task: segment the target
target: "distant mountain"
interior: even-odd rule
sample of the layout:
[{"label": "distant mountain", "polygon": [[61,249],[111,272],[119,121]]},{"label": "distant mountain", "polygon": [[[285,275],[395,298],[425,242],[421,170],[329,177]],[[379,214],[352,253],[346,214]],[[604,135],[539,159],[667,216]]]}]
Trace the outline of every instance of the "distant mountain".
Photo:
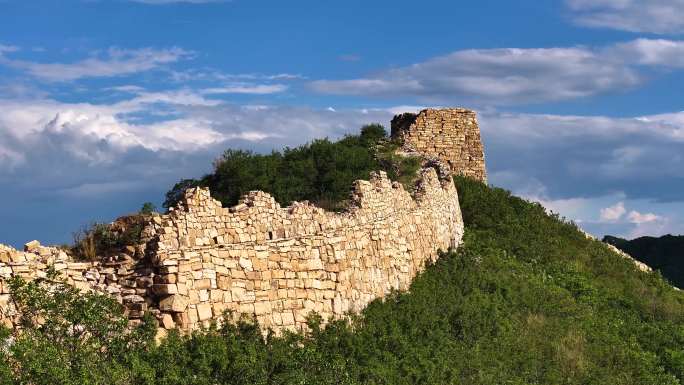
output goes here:
[{"label": "distant mountain", "polygon": [[667,235],[658,238],[647,236],[629,240],[608,235],[603,238],[604,242],[611,244],[640,261],[661,272],[663,276],[673,283],[677,287],[684,288],[684,235],[677,236]]}]

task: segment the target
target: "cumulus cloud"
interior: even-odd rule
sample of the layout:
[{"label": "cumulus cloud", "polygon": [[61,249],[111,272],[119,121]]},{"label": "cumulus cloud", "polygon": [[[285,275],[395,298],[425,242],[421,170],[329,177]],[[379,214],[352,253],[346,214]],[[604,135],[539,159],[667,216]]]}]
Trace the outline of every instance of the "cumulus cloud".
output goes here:
[{"label": "cumulus cloud", "polygon": [[465,100],[491,104],[517,104],[574,99],[627,88],[640,84],[643,80],[638,66],[681,67],[684,61],[684,42],[678,41],[640,39],[635,41],[604,47],[593,48],[583,47],[474,49],[458,51],[404,67],[389,69],[360,78],[336,80],[317,80],[309,84],[314,91],[331,94],[372,96],[390,98],[411,96],[431,103]]},{"label": "cumulus cloud", "polygon": [[680,18],[684,11],[684,2],[680,0],[565,0],[568,7],[574,12],[573,16],[578,23],[586,26],[607,28],[637,32],[649,32],[663,34],[676,34],[684,32],[684,19]]},{"label": "cumulus cloud", "polygon": [[[681,191],[684,187],[684,158],[681,154],[684,143],[684,112],[632,118],[615,118],[596,116],[571,116],[505,113],[481,113],[481,124],[489,169],[498,172],[510,172],[543,181],[550,195],[556,199],[562,198],[610,195],[617,191],[624,191],[630,198],[644,198],[662,201],[682,201]],[[512,178],[509,183],[513,185],[521,183]]]},{"label": "cumulus cloud", "polygon": [[133,74],[159,68],[163,65],[192,57],[192,52],[176,47],[168,49],[155,49],[151,48],[133,49],[122,49],[114,47],[107,49],[103,54],[95,55],[83,60],[71,63],[41,63],[9,58],[0,51],[0,64],[21,70],[39,79],[52,82],[58,82],[71,81],[83,78],[102,77],[112,77]]},{"label": "cumulus cloud", "polygon": [[[162,153],[176,152],[189,153],[208,151],[220,152],[217,147],[229,143],[242,143],[243,148],[248,143],[256,143],[251,147],[266,149],[299,144],[318,137],[337,137],[356,130],[364,123],[389,120],[391,113],[387,111],[334,110],[262,105],[234,105],[208,99],[188,90],[149,92],[127,87],[134,95],[128,99],[111,104],[65,103],[47,99],[14,101],[0,99],[0,158],[7,161],[0,163],[0,176],[22,165],[24,172],[33,172],[35,157],[67,157],[85,167],[107,167],[117,163],[131,152]],[[154,112],[163,107],[170,109],[169,115],[158,119],[145,118],[145,114],[160,115]],[[299,135],[292,135],[293,129]]]},{"label": "cumulus cloud", "polygon": [[684,41],[677,41],[662,39],[647,39],[641,38],[629,42],[621,43],[614,45],[606,50],[606,55],[614,55],[616,59],[620,59],[626,62],[647,66],[659,66],[673,68],[680,68],[684,67]]},{"label": "cumulus cloud", "polygon": [[614,222],[620,220],[626,212],[624,202],[619,202],[615,204],[615,205],[601,209],[600,212],[600,219],[603,221]]},{"label": "cumulus cloud", "polygon": [[627,217],[631,223],[639,224],[648,223],[661,220],[664,218],[652,213],[642,213],[635,211],[630,211]]}]

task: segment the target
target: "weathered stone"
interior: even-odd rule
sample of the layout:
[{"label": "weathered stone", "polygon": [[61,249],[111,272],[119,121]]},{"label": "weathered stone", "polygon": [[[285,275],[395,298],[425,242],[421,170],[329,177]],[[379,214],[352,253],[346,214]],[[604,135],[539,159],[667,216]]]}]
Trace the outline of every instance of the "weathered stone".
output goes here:
[{"label": "weathered stone", "polygon": [[160,295],[158,296],[164,295],[175,294],[178,292],[177,287],[175,284],[154,284],[151,288],[152,292],[156,295]]},{"label": "weathered stone", "polygon": [[161,320],[161,326],[165,328],[166,329],[172,329],[175,327],[175,323],[173,320],[172,316],[169,314],[163,314]]},{"label": "weathered stone", "polygon": [[408,113],[395,116],[391,123],[391,129],[392,137],[400,140],[409,151],[418,153],[424,156],[435,157],[449,165],[453,172],[463,174],[485,182],[487,178],[486,173],[484,153],[480,132],[475,111],[459,108],[450,109],[426,109],[417,114]]},{"label": "weathered stone", "polygon": [[188,301],[185,296],[177,295],[171,295],[163,299],[159,302],[159,306],[160,310],[168,312],[183,312],[187,309],[188,305]]},{"label": "weathered stone", "polygon": [[207,289],[211,288],[211,281],[208,279],[201,279],[194,282],[193,288],[197,290]]},{"label": "weathered stone", "polygon": [[197,311],[199,320],[202,321],[211,319],[213,314],[211,304],[207,303],[205,303],[197,305]]},{"label": "weathered stone", "polygon": [[24,245],[24,251],[26,252],[30,252],[37,251],[38,249],[41,245],[39,241],[38,240],[34,240],[29,242]]}]

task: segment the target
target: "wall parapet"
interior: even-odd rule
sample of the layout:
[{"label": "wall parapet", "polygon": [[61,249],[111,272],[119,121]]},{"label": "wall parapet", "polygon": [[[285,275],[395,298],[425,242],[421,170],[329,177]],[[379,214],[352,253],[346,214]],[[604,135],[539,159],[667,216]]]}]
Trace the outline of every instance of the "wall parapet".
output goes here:
[{"label": "wall parapet", "polygon": [[446,250],[459,244],[464,233],[457,193],[453,181],[440,181],[434,169],[428,168],[421,171],[415,199],[398,183],[390,181],[384,172],[374,173],[369,181],[356,181],[352,190],[352,203],[347,211],[340,213],[329,212],[307,203],[298,203],[282,208],[268,193],[250,192],[235,207],[223,208],[206,189],[197,188],[188,191],[177,209],[155,221],[154,230],[158,239],[155,284],[152,288],[167,324],[189,330],[209,322],[227,310],[255,315],[261,326],[278,330],[303,328],[307,314],[314,311],[326,318],[338,318],[349,312],[358,312],[371,301],[394,290],[405,290],[427,262],[436,260],[438,250]]}]

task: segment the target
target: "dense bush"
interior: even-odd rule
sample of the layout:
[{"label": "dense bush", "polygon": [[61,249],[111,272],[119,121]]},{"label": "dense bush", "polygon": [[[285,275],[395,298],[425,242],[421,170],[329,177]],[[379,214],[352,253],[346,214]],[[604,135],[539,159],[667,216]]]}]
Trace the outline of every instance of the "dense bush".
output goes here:
[{"label": "dense bush", "polygon": [[[147,316],[139,328],[127,329],[128,320],[123,314],[121,307],[112,297],[91,293],[82,293],[73,287],[55,280],[53,271],[47,278],[28,282],[14,277],[9,283],[13,299],[22,316],[18,323],[23,331],[11,339],[2,339],[6,342],[0,352],[2,360],[0,368],[0,384],[128,384],[133,377],[128,375],[130,364],[127,360],[132,348],[141,352],[154,346],[153,337],[156,329],[152,319]],[[9,336],[8,330],[1,330],[0,335]]]},{"label": "dense bush", "polygon": [[335,142],[325,139],[319,140],[294,148],[286,148],[281,152],[275,151],[270,154],[263,155],[247,151],[230,149],[224,152],[221,157],[214,162],[214,172],[199,179],[183,179],[167,192],[164,208],[173,207],[180,200],[185,189],[196,186],[206,186],[210,188],[213,197],[221,201],[224,206],[231,206],[236,204],[242,195],[252,190],[260,190],[268,192],[283,205],[287,205],[293,201],[309,200],[327,209],[338,210],[344,208],[353,180],[368,179],[370,171],[386,170],[391,179],[400,181],[410,188],[420,164],[417,158],[401,158],[394,154],[397,144],[390,141],[385,130],[381,125],[374,124],[362,127],[360,134],[347,136]]},{"label": "dense bush", "polygon": [[[684,297],[656,274],[638,271],[632,262],[611,252],[604,244],[587,238],[573,224],[546,213],[542,207],[471,180],[456,178],[467,230],[464,243],[458,250],[444,255],[415,279],[408,293],[396,293],[375,302],[350,321],[335,321],[322,328],[317,317],[310,318],[311,333],[262,336],[254,322],[244,321],[183,336],[173,334],[158,346],[150,343],[151,337],[140,331],[139,337],[125,341],[129,349],[107,348],[108,356],[102,360],[95,357],[85,371],[69,371],[71,382],[137,384],[522,384],[646,384],[659,385],[680,384],[684,376]],[[33,333],[32,341],[4,351],[0,372],[5,382],[46,383],[43,377],[83,354],[79,344],[70,350],[57,343],[43,359],[40,353],[52,346],[47,334]]]}]

